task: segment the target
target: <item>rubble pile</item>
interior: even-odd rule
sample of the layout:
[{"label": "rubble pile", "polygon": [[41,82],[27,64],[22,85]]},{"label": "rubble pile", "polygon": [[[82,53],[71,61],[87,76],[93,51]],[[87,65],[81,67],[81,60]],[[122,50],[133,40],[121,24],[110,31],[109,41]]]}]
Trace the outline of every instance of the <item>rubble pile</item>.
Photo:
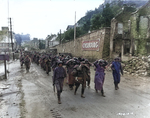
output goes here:
[{"label": "rubble pile", "polygon": [[145,57],[139,58],[140,57],[135,57],[130,60],[126,62],[123,63],[125,64],[124,69],[123,69],[125,74],[129,74],[135,76],[146,76],[150,74],[150,57]]}]

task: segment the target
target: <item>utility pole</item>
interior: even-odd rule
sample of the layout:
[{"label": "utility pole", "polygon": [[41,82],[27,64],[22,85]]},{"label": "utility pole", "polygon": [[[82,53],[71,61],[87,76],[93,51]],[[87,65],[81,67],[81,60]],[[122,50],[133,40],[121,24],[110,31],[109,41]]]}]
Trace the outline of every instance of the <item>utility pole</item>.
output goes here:
[{"label": "utility pole", "polygon": [[75,12],[75,19],[74,32],[74,53],[75,51],[75,45],[76,33],[76,10]]},{"label": "utility pole", "polygon": [[74,32],[74,41],[76,38],[76,10],[75,12],[75,19]]},{"label": "utility pole", "polygon": [[4,56],[4,63],[5,75],[5,79],[7,79],[7,75],[6,62],[6,54],[2,56]]},{"label": "utility pole", "polygon": [[14,53],[13,50],[14,52],[13,47],[13,39],[12,32],[12,28],[11,17],[10,20],[10,30],[11,42],[12,49],[13,55],[13,61],[14,59]]},{"label": "utility pole", "polygon": [[61,28],[60,30],[60,45],[61,43]]}]

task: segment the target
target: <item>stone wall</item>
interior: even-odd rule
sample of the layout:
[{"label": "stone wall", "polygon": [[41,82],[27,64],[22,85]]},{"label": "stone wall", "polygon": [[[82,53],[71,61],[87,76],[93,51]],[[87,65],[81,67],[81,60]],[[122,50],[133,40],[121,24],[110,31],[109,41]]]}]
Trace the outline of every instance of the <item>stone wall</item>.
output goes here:
[{"label": "stone wall", "polygon": [[[99,59],[105,57],[105,58],[109,56],[110,46],[110,28],[104,28],[96,31],[94,31],[83,36],[78,38],[74,41],[67,42],[67,43],[55,46],[52,48],[56,48],[57,49],[57,53],[71,53],[73,56],[78,57],[82,57],[86,58],[90,60],[94,60]],[[99,43],[99,50],[83,50],[82,47],[82,42],[85,41],[95,41],[93,40],[97,40],[101,41]]]}]

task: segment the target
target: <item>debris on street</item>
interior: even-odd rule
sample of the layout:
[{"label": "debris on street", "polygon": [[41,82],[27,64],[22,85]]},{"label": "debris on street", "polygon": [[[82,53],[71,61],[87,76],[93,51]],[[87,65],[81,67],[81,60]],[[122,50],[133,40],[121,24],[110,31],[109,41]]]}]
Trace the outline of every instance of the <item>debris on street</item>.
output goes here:
[{"label": "debris on street", "polygon": [[125,74],[129,74],[135,76],[146,76],[150,74],[150,57],[141,57],[143,58],[137,57],[135,57],[130,60],[126,62],[122,62],[125,64],[124,71]]}]

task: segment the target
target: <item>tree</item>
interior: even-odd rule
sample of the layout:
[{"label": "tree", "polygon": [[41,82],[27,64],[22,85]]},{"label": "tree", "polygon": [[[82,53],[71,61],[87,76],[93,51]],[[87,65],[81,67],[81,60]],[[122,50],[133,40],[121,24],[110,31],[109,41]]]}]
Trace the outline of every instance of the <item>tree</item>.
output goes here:
[{"label": "tree", "polygon": [[39,40],[39,49],[45,49],[45,45],[44,42],[46,41],[42,40]]},{"label": "tree", "polygon": [[87,22],[86,20],[86,22],[83,26],[82,28],[81,26],[81,30],[83,34],[89,33],[87,32],[91,29],[90,28],[91,23],[89,19]]},{"label": "tree", "polygon": [[65,34],[64,39],[69,41],[74,39],[74,29],[71,29],[65,32]]},{"label": "tree", "polygon": [[110,27],[111,21],[111,20],[114,16],[113,12],[110,6],[110,4],[106,4],[106,6],[103,11],[102,14],[103,18],[104,18],[102,22],[103,23],[103,27]]},{"label": "tree", "polygon": [[101,14],[97,14],[96,16],[95,14],[91,20],[91,25],[92,23],[91,30],[96,30],[100,28],[101,26],[102,28],[103,19],[104,19],[102,15]]},{"label": "tree", "polygon": [[105,8],[104,8],[102,13],[97,14],[92,17],[91,22],[92,26],[91,27],[92,30],[96,30],[102,27],[110,27],[111,21],[111,20],[114,16],[113,12],[109,4],[106,4]]}]

